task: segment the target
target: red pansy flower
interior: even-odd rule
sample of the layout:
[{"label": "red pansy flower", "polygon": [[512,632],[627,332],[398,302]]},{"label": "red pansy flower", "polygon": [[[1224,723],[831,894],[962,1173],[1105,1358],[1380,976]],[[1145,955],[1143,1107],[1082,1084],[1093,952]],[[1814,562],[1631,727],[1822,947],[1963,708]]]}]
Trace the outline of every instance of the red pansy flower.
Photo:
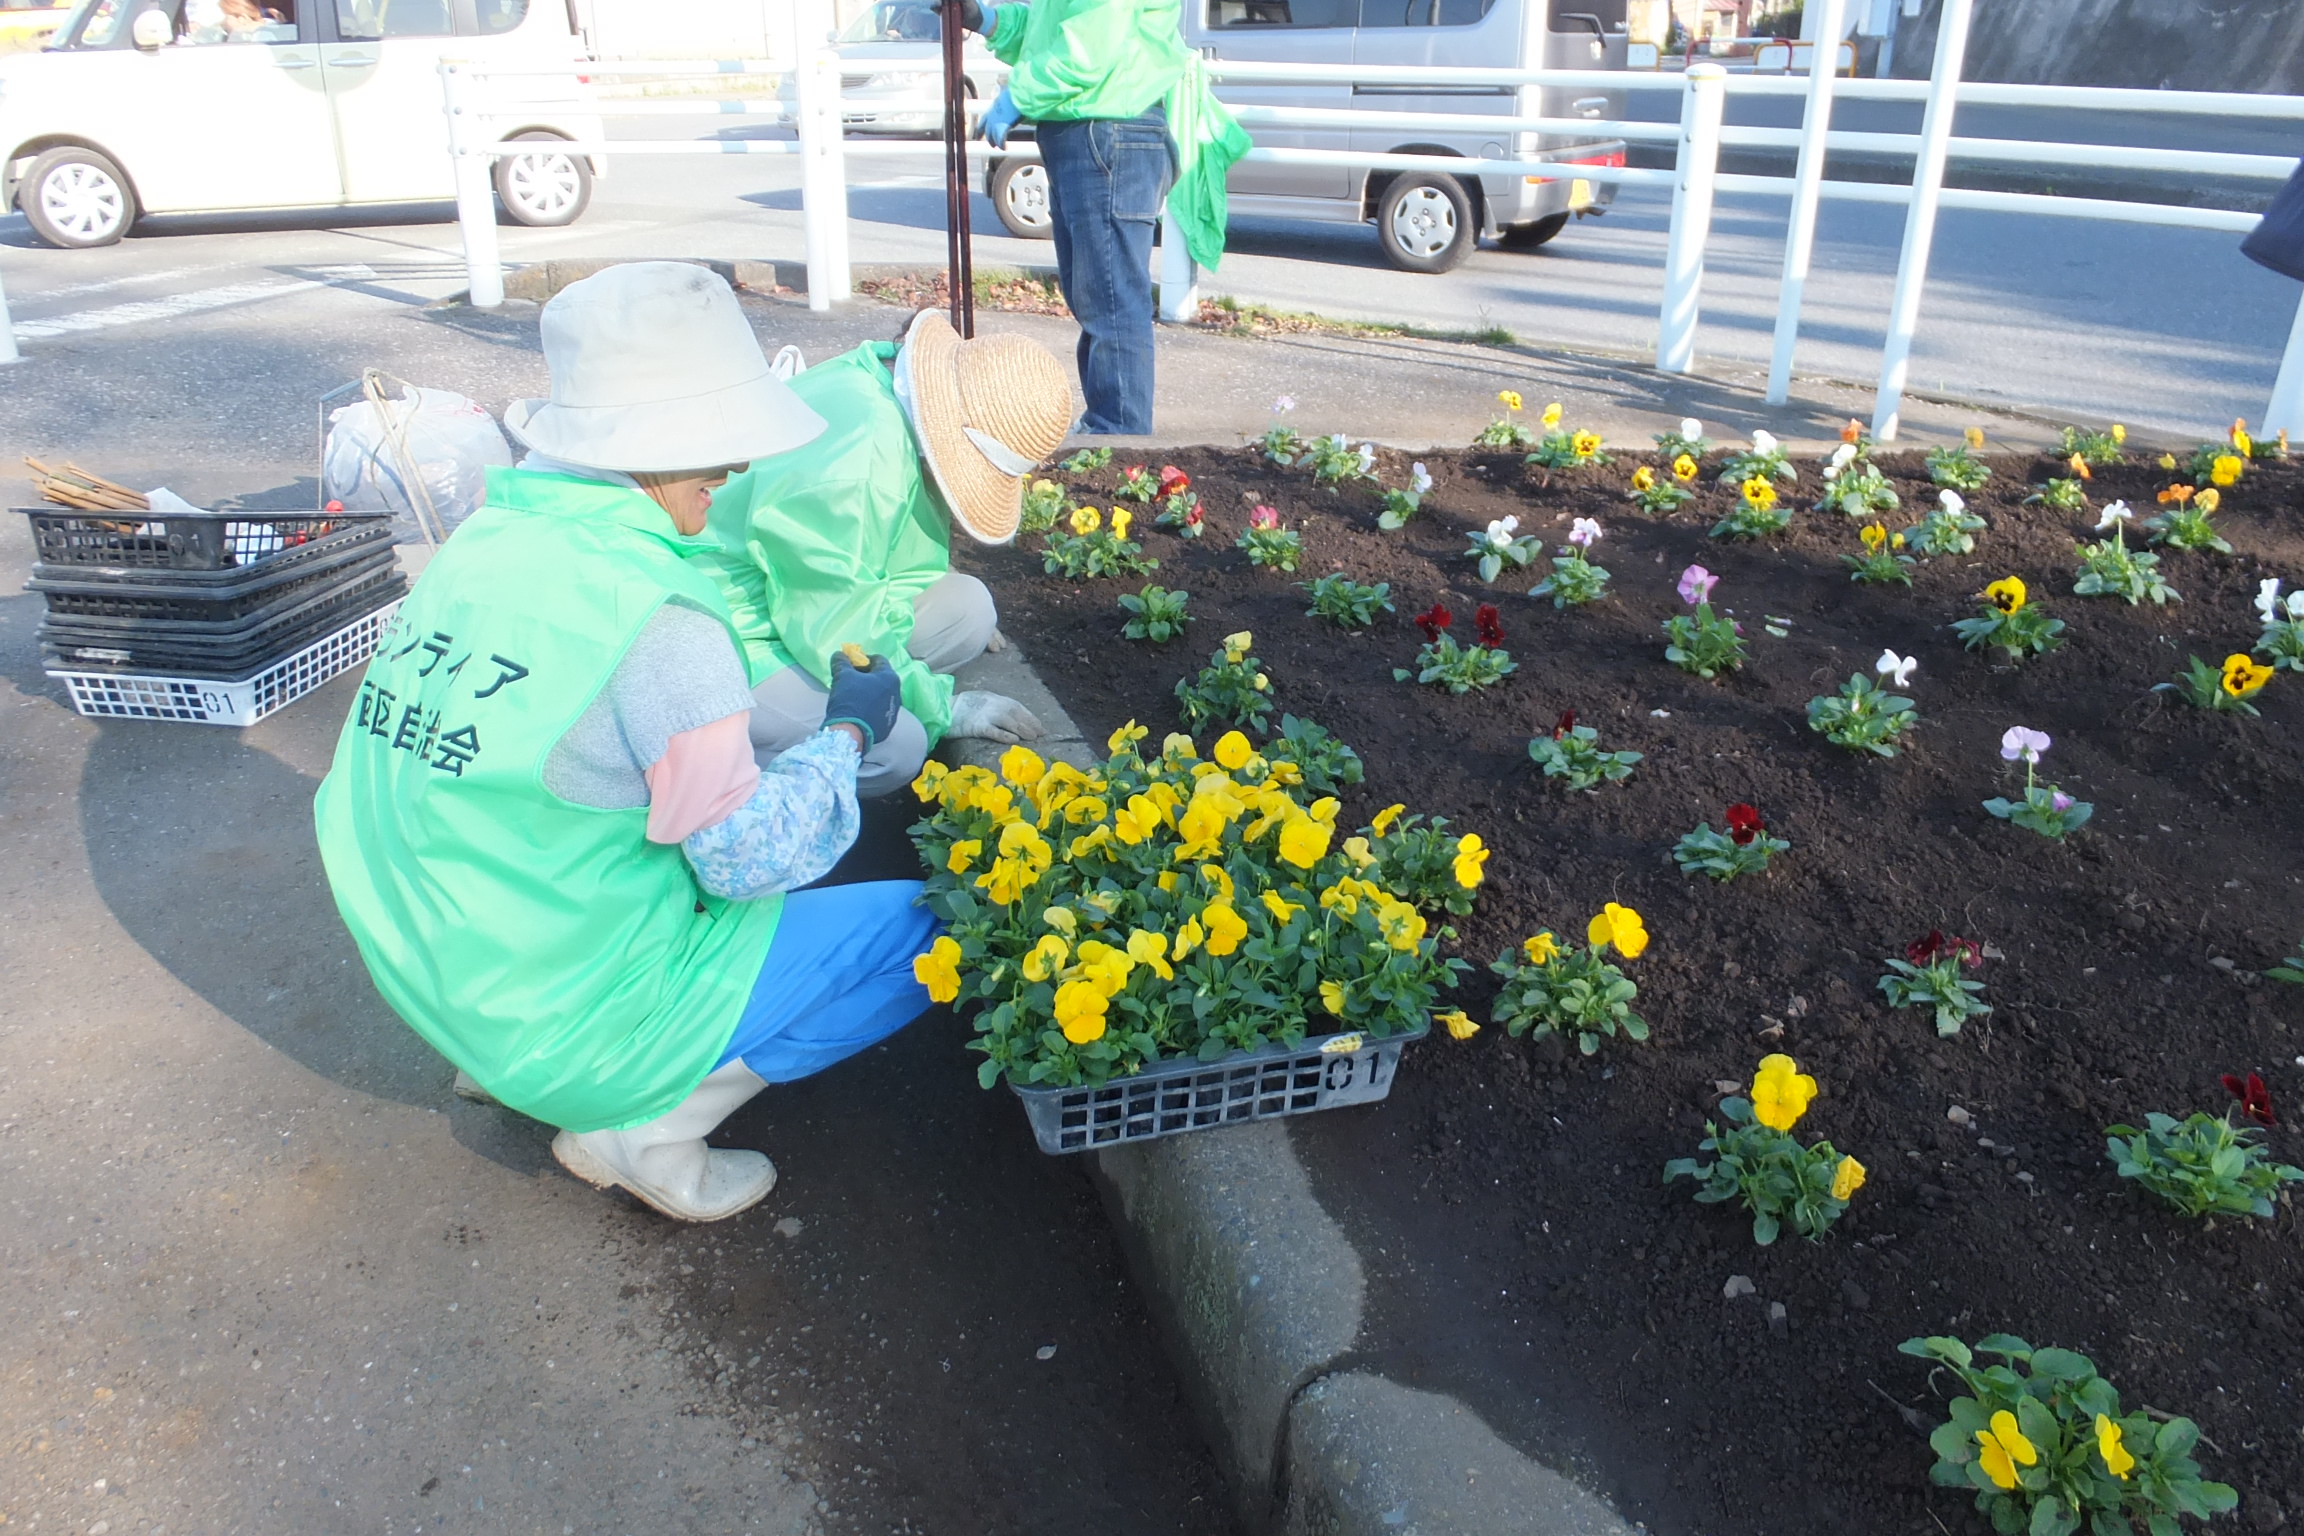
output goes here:
[{"label": "red pansy flower", "polygon": [[1427,641],[1437,642],[1443,632],[1452,625],[1453,615],[1443,604],[1437,602],[1427,611],[1414,616],[1413,621],[1422,632]]},{"label": "red pansy flower", "polygon": [[1574,709],[1562,711],[1558,718],[1552,736],[1554,740],[1559,740],[1575,728],[1577,718]]},{"label": "red pansy flower", "polygon": [[1170,465],[1161,467],[1158,485],[1158,495],[1163,499],[1189,489],[1191,485],[1190,477],[1175,466]]},{"label": "red pansy flower", "polygon": [[2248,1118],[2263,1126],[2276,1126],[2277,1121],[2268,1089],[2260,1075],[2252,1071],[2244,1079],[2231,1074],[2224,1074],[2221,1079],[2222,1086],[2240,1103],[2242,1113]]},{"label": "red pansy flower", "polygon": [[1489,648],[1501,647],[1505,640],[1499,609],[1493,604],[1480,604],[1475,613],[1475,624],[1478,643]]},{"label": "red pansy flower", "polygon": [[1748,845],[1766,829],[1766,824],[1755,807],[1747,803],[1736,803],[1728,806],[1726,810],[1727,826],[1733,841],[1739,845]]},{"label": "red pansy flower", "polygon": [[1254,529],[1266,530],[1278,528],[1280,521],[1280,515],[1276,508],[1265,504],[1258,504],[1252,508],[1249,518],[1249,526]]}]

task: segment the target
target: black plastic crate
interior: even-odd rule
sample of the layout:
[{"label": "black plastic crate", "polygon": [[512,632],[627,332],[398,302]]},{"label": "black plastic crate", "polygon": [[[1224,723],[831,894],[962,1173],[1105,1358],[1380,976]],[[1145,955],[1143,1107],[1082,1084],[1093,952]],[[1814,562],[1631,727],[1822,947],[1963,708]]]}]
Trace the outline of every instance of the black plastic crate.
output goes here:
[{"label": "black plastic crate", "polygon": [[[49,613],[69,620],[100,619],[222,623],[255,617],[275,604],[311,596],[331,583],[352,579],[394,559],[389,529],[363,530],[347,541],[323,540],[313,558],[266,562],[252,572],[180,573],[135,571],[119,572],[62,566],[36,566],[27,589],[43,594]],[[167,579],[176,574],[225,575],[236,579],[190,585]]]},{"label": "black plastic crate", "polygon": [[36,635],[50,661],[75,667],[100,664],[214,675],[214,668],[254,665],[309,641],[313,636],[405,595],[406,584],[396,567],[387,560],[373,574],[290,605],[273,615],[222,634],[195,633],[198,626],[113,621],[65,622],[52,617],[41,625]]},{"label": "black plastic crate", "polygon": [[89,512],[45,507],[17,509],[29,520],[39,563],[128,570],[197,572],[244,571],[305,550],[323,540],[363,530],[388,527],[390,514],[241,512],[162,516],[132,512]]}]

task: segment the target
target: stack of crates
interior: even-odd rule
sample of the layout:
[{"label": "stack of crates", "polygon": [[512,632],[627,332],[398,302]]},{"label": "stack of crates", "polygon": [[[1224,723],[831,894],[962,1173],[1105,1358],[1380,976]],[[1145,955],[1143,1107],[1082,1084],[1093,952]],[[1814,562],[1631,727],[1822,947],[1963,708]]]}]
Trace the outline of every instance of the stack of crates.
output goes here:
[{"label": "stack of crates", "polygon": [[28,587],[44,596],[48,613],[38,633],[47,672],[67,685],[75,708],[84,715],[249,725],[368,657],[405,593],[387,515],[234,512],[160,516],[27,508],[37,559]]}]

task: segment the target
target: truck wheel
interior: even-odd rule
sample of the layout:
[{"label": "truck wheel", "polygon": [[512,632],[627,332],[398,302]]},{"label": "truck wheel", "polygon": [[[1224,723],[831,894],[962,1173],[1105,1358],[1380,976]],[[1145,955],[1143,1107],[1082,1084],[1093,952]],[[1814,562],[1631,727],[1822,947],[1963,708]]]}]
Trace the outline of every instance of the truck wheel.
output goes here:
[{"label": "truck wheel", "polygon": [[[582,157],[562,151],[542,151],[503,156],[498,160],[494,178],[498,196],[506,215],[517,224],[533,227],[556,227],[570,225],[586,210],[592,190],[591,170]],[[518,135],[513,142],[563,143],[550,133],[532,132]]]},{"label": "truck wheel", "polygon": [[1546,244],[1562,232],[1570,221],[1570,213],[1558,213],[1524,224],[1509,226],[1501,233],[1500,242],[1504,247],[1516,250],[1532,250]]},{"label": "truck wheel", "polygon": [[1002,160],[990,179],[989,193],[1002,224],[1016,237],[1026,239],[1052,239],[1052,220],[1048,193],[1049,185],[1045,166],[1037,160],[1010,158]]},{"label": "truck wheel", "polygon": [[1411,272],[1440,273],[1454,268],[1471,252],[1477,242],[1477,228],[1468,194],[1454,177],[1434,172],[1412,172],[1399,175],[1385,187],[1378,204],[1376,223],[1385,256],[1395,266]]},{"label": "truck wheel", "polygon": [[18,187],[18,203],[36,233],[48,244],[62,248],[89,248],[117,243],[135,222],[138,210],[127,179],[110,159],[95,151],[72,145],[48,151],[35,160]]}]

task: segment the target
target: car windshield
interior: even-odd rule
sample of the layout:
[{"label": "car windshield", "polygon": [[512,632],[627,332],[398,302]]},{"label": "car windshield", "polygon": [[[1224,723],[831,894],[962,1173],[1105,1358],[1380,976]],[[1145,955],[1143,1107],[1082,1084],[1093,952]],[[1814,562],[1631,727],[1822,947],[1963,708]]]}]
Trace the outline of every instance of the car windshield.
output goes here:
[{"label": "car windshield", "polygon": [[839,35],[841,43],[862,43],[888,41],[938,41],[941,35],[939,20],[933,6],[923,0],[876,0]]}]

